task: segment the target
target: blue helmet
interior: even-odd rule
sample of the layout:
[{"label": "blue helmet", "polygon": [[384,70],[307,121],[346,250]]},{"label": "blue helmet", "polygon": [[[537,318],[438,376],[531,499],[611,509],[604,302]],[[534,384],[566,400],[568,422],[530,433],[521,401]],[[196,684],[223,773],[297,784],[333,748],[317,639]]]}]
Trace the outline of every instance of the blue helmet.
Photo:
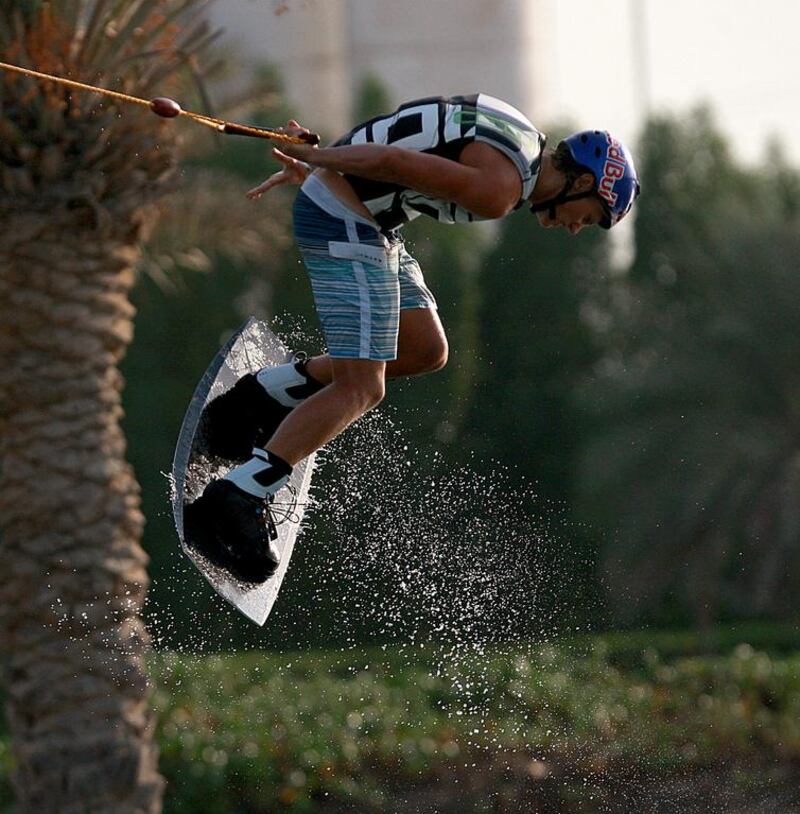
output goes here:
[{"label": "blue helmet", "polygon": [[595,190],[603,203],[607,216],[598,224],[605,229],[609,229],[624,217],[630,210],[641,188],[632,158],[623,144],[615,139],[607,131],[589,130],[573,134],[564,140],[574,161],[593,175],[596,183]]}]

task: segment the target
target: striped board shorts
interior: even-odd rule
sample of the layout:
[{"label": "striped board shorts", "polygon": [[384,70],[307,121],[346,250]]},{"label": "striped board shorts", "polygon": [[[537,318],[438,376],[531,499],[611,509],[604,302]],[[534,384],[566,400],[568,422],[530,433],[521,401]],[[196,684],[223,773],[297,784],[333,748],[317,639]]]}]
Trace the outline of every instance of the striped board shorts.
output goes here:
[{"label": "striped board shorts", "polygon": [[391,238],[379,232],[377,226],[342,203],[321,180],[312,174],[304,183],[294,205],[294,235],[310,280],[315,304],[330,355],[335,358],[389,361],[397,358],[400,310],[418,308],[436,308],[435,299],[426,286],[419,264],[408,254],[400,237]]}]

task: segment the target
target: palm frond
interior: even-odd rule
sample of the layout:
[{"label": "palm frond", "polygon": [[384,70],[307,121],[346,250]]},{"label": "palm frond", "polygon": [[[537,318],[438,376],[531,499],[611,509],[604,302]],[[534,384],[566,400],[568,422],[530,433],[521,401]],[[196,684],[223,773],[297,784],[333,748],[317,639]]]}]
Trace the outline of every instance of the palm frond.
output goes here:
[{"label": "palm frond", "polygon": [[[196,82],[203,74],[199,58],[216,40],[220,33],[212,29],[202,15],[211,0],[94,0],[90,2],[50,3],[24,9],[6,4],[0,8],[0,49],[6,61],[143,97],[163,87],[162,83],[179,79],[181,72]],[[113,178],[143,165],[130,146],[145,133],[158,134],[165,148],[175,137],[175,129],[139,112],[119,119],[119,102],[51,83],[3,73],[0,77],[0,162],[5,165],[3,186],[18,192],[47,179],[50,187],[58,168],[74,180],[87,170],[109,172],[112,178],[105,188],[115,188]],[[24,173],[14,168],[25,165]],[[163,164],[157,159],[154,170]]]}]

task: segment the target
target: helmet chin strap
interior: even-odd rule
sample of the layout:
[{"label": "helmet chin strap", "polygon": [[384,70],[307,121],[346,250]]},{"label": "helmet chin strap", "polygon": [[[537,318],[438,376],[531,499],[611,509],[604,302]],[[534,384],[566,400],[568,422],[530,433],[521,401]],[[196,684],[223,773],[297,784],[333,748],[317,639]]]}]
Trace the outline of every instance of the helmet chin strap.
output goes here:
[{"label": "helmet chin strap", "polygon": [[583,192],[570,195],[568,190],[572,187],[572,182],[567,182],[559,194],[548,200],[538,204],[531,203],[530,210],[535,213],[541,211],[548,210],[548,215],[551,220],[555,219],[556,215],[556,207],[564,203],[585,198],[597,194],[594,188]]}]

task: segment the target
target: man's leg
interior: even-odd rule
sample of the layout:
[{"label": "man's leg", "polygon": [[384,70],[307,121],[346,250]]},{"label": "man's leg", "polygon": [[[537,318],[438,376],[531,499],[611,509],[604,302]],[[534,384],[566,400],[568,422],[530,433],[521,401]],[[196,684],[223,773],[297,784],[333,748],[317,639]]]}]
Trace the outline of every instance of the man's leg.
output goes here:
[{"label": "man's leg", "polygon": [[306,369],[315,380],[326,385],[322,390],[305,400],[285,418],[265,448],[293,466],[334,438],[355,420],[378,404],[383,398],[386,378],[417,375],[441,369],[447,361],[448,347],[443,328],[435,308],[418,308],[401,311],[398,339],[398,358],[387,363],[364,360],[333,359],[327,355],[313,358],[307,362]]},{"label": "man's leg", "polygon": [[[439,370],[446,364],[448,357],[448,345],[445,333],[437,312],[435,308],[413,308],[400,311],[397,358],[386,363],[385,378],[389,379],[423,374]],[[326,385],[333,381],[331,358],[327,355],[311,358],[306,365],[307,372],[317,381]]]},{"label": "man's leg", "polygon": [[[283,421],[265,447],[266,452],[292,467],[337,436],[353,422],[378,404],[384,398],[386,378],[390,370],[394,376],[414,375],[440,369],[447,361],[448,345],[437,311],[431,307],[401,310],[398,335],[398,358],[387,363],[363,359],[342,359],[323,356],[312,359],[306,365],[307,372],[324,387],[295,407]],[[249,484],[249,465],[244,465],[227,476],[235,482],[240,481],[239,472],[245,473]]]},{"label": "man's leg", "polygon": [[387,364],[387,378],[392,378],[419,375],[437,371],[443,368],[448,361],[449,349],[445,332],[435,308],[401,309],[397,359]]},{"label": "man's leg", "polygon": [[[288,483],[293,466],[332,439],[383,399],[387,369],[391,376],[412,375],[441,368],[447,359],[447,344],[435,308],[435,300],[425,286],[418,264],[404,250],[378,233],[375,225],[356,217],[317,189],[324,209],[301,190],[295,205],[295,235],[305,263],[325,337],[335,356],[266,369],[242,380],[229,392],[239,390],[253,401],[252,412],[257,420],[266,398],[280,406],[276,416],[280,423],[268,444],[252,448],[252,457],[209,485],[187,511],[198,534],[207,533],[206,553],[214,559],[214,547],[223,546],[234,559],[252,546],[257,549],[255,563],[239,569],[239,574],[260,566],[259,576],[276,567],[280,558],[272,545],[269,505],[274,495]],[[230,410],[232,432],[241,423],[236,410]]]},{"label": "man's leg", "polygon": [[384,398],[386,363],[366,360],[331,359],[327,357],[319,357],[319,366],[331,371],[332,380],[326,387],[297,406],[281,424],[266,447],[267,451],[293,466],[323,446],[338,435],[355,420],[374,407]]},{"label": "man's leg", "polygon": [[[328,355],[268,368],[240,379],[235,387],[213,401],[204,411],[198,435],[207,450],[207,454],[243,462],[251,457],[253,447],[265,448],[280,423],[301,405],[313,397],[316,412],[327,409],[342,412],[344,423],[340,431],[354,419],[349,417],[353,412],[358,418],[360,406],[379,390],[373,369],[385,369],[385,378],[419,375],[441,369],[447,361],[448,347],[445,335],[435,308],[414,308],[400,311],[397,358],[387,363],[371,363],[367,360],[339,360],[350,364],[340,366],[337,389],[318,399],[319,392],[334,382],[332,360]],[[286,448],[287,437],[284,432],[280,447]]]}]

